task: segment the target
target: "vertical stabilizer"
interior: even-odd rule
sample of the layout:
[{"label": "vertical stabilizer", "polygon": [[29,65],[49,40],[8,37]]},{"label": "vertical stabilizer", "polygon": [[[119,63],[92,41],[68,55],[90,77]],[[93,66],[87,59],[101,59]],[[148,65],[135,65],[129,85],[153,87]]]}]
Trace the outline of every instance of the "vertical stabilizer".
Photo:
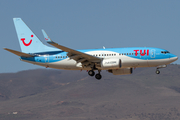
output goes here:
[{"label": "vertical stabilizer", "polygon": [[31,30],[24,22],[21,18],[13,18],[14,23],[17,34],[21,49],[22,52],[27,53],[37,53],[46,52],[59,51],[59,50],[55,48],[49,47],[43,44],[39,39]]}]

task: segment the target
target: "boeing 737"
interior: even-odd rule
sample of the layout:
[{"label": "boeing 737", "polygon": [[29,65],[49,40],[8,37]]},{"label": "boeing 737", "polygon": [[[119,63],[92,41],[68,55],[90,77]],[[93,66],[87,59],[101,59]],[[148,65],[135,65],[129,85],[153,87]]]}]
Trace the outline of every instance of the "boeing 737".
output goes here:
[{"label": "boeing 737", "polygon": [[[76,50],[60,45],[52,41],[43,29],[42,32],[46,42],[55,47],[50,47],[43,44],[38,38],[24,22],[21,18],[13,18],[14,23],[18,38],[21,49],[21,52],[6,48],[4,49],[16,55],[20,56],[20,60],[30,63],[46,67],[58,69],[71,70],[87,70],[90,76],[95,76],[95,78],[99,80],[103,77],[100,73],[102,70],[106,70],[110,73],[117,75],[121,75],[132,74],[133,68],[144,67],[156,67],[156,74],[160,74],[159,68],[165,68],[169,64],[177,60],[178,58],[177,56],[164,49],[149,47],[142,47],[120,48],[110,48],[96,49]],[[95,75],[95,71],[98,71],[96,75]]]}]

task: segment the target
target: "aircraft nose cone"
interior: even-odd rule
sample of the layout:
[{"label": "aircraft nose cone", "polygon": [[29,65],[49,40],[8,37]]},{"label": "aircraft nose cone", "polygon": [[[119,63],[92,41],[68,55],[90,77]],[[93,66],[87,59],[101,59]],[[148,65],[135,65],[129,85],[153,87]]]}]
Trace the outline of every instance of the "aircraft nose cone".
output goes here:
[{"label": "aircraft nose cone", "polygon": [[178,58],[176,55],[172,54],[170,54],[170,61],[173,62],[177,60]]},{"label": "aircraft nose cone", "polygon": [[178,60],[178,57],[176,55],[175,60]]},{"label": "aircraft nose cone", "polygon": [[174,56],[170,59],[172,59],[172,61],[174,61],[178,60],[178,57],[176,56]]}]

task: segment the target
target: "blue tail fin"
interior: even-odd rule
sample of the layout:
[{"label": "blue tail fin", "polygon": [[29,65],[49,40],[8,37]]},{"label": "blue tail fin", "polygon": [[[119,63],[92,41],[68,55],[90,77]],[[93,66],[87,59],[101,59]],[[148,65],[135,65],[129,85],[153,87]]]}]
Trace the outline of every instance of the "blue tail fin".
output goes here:
[{"label": "blue tail fin", "polygon": [[17,34],[21,49],[22,52],[27,53],[36,53],[47,52],[58,51],[60,50],[55,48],[49,47],[47,46],[42,43],[38,38],[31,30],[23,21],[21,18],[13,18],[14,23]]}]

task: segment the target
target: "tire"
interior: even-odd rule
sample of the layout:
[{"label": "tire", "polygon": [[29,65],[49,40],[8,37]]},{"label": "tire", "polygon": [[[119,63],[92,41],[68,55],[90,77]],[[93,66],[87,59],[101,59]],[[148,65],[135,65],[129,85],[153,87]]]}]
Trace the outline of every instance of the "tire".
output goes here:
[{"label": "tire", "polygon": [[95,77],[98,81],[99,80],[102,78],[101,74],[96,74]]},{"label": "tire", "polygon": [[160,74],[160,71],[158,70],[156,70],[156,74]]},{"label": "tire", "polygon": [[90,76],[94,76],[95,74],[96,73],[92,70],[89,70],[88,73]]}]

